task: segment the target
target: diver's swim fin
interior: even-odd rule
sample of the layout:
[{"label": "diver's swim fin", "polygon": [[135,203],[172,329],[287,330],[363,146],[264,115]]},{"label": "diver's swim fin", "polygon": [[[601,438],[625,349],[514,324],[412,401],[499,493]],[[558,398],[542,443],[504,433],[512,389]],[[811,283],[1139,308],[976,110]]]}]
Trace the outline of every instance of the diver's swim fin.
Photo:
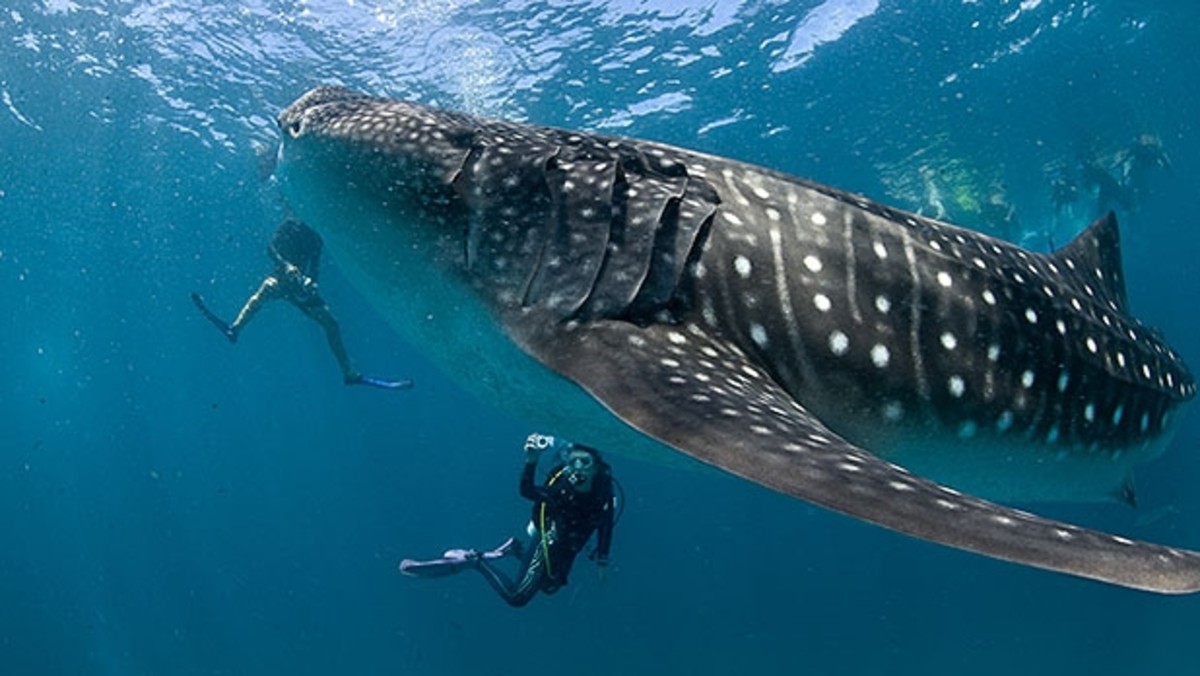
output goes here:
[{"label": "diver's swim fin", "polygon": [[191,298],[193,302],[202,314],[222,332],[230,342],[236,342],[237,338],[237,333],[232,329],[231,325],[220,318],[207,308],[201,296],[195,292],[191,292]]},{"label": "diver's swim fin", "polygon": [[408,559],[402,560],[398,566],[399,572],[408,576],[429,578],[449,576],[470,568],[477,567],[479,560],[493,560],[502,558],[507,555],[518,553],[518,548],[514,547],[515,542],[514,538],[510,538],[494,550],[482,552],[477,552],[473,550],[453,549],[445,552],[442,558],[423,561]]},{"label": "diver's swim fin", "polygon": [[345,385],[367,385],[384,389],[402,390],[411,389],[414,383],[410,380],[387,380],[358,374],[345,378]]}]

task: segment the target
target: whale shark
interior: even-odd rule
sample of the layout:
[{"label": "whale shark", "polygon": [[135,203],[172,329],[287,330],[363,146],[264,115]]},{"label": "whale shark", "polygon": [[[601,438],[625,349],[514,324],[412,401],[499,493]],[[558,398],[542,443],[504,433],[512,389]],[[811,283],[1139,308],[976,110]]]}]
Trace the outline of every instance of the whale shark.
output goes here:
[{"label": "whale shark", "polygon": [[1131,317],[1122,274],[1118,225],[1112,215],[1103,216],[1057,252],[1041,253],[778,171],[660,143],[491,119],[325,85],[307,92],[281,112],[276,177],[291,210],[323,234],[343,269],[402,337],[470,391],[535,425],[618,453],[679,453],[771,489],[908,535],[1008,561],[1148,591],[1185,594],[1200,589],[1200,554],[1063,523],[1002,505],[998,501],[1132,499],[1131,469],[1164,450],[1197,386],[1185,363],[1157,332]]}]

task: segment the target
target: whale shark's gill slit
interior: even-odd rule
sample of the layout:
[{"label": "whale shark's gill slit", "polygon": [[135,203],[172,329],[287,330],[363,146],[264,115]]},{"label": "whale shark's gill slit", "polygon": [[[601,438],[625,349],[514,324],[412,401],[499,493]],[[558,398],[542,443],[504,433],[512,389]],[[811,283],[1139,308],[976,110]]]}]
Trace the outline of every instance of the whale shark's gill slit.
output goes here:
[{"label": "whale shark's gill slit", "polygon": [[697,223],[683,223],[680,214],[681,200],[673,199],[667,205],[655,237],[654,251],[648,272],[626,315],[629,320],[641,324],[656,321],[675,323],[680,310],[688,306],[688,299],[685,289],[690,276],[685,273],[698,261],[701,246],[712,220],[711,214]]},{"label": "whale shark's gill slit", "polygon": [[715,211],[709,213],[700,223],[680,269],[684,274],[676,277],[676,283],[672,291],[668,304],[668,311],[677,317],[692,309],[694,304],[696,273],[715,218]]},{"label": "whale shark's gill slit", "polygon": [[545,276],[546,268],[553,253],[553,240],[559,229],[558,209],[555,203],[555,186],[550,173],[558,161],[559,151],[557,150],[544,158],[539,167],[541,191],[549,197],[549,202],[544,211],[535,221],[533,237],[535,252],[520,294],[520,306],[531,307],[542,299],[541,280]]},{"label": "whale shark's gill slit", "polygon": [[644,317],[665,306],[673,287],[673,271],[676,265],[675,254],[675,241],[680,231],[679,214],[680,197],[672,196],[666,203],[656,228],[650,263],[647,273],[629,309],[629,317],[634,318]]},{"label": "whale shark's gill slit", "polygon": [[537,238],[536,251],[519,293],[519,303],[521,307],[530,307],[535,303],[534,290],[536,281],[541,272],[548,246],[545,236]]},{"label": "whale shark's gill slit", "polygon": [[681,193],[670,197],[660,215],[649,270],[628,311],[628,318],[636,323],[663,320],[674,322],[679,310],[691,304],[687,293],[689,274],[701,255],[719,200],[709,184],[703,180],[685,177]]},{"label": "whale shark's gill slit", "polygon": [[[477,260],[480,244],[485,227],[484,218],[477,210],[468,214],[464,226],[463,251],[464,267],[468,272],[473,269]],[[473,144],[465,155],[462,162],[454,173],[450,181],[451,186],[461,195],[468,190],[466,176],[468,172],[479,164],[483,151],[481,146]]]},{"label": "whale shark's gill slit", "polygon": [[614,167],[612,179],[610,214],[607,239],[594,281],[582,302],[570,318],[576,320],[599,316],[606,316],[618,307],[605,280],[630,276],[630,270],[620,269],[627,250],[638,247],[639,236],[629,221],[629,207],[630,183],[621,163],[617,162]]}]

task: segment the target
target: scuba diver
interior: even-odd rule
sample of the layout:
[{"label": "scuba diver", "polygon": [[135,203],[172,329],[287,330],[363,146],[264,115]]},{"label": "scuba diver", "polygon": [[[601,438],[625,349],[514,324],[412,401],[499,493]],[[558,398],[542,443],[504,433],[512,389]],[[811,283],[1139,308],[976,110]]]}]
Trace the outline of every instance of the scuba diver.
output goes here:
[{"label": "scuba diver", "polygon": [[[531,434],[524,443],[525,462],[520,481],[520,494],[535,503],[525,542],[512,537],[494,550],[481,552],[471,549],[452,549],[444,553],[443,558],[426,561],[403,560],[399,565],[400,573],[418,577],[441,577],[469,569],[478,570],[505,602],[514,607],[523,607],[540,591],[550,595],[565,586],[576,557],[595,532],[597,544],[589,556],[602,570],[607,566],[614,525],[619,517],[614,491],[619,485],[612,476],[611,468],[596,449],[538,434]],[[539,457],[547,448],[555,451],[558,459],[544,484],[536,485],[535,478]],[[498,561],[510,555],[520,560],[517,578],[511,578],[498,568]]]},{"label": "scuba diver", "polygon": [[267,250],[268,256],[275,262],[275,268],[247,300],[231,325],[210,311],[199,294],[193,292],[190,297],[201,313],[221,331],[232,344],[236,342],[241,331],[265,302],[280,299],[288,301],[324,329],[329,346],[341,369],[346,385],[368,385],[388,389],[407,389],[413,387],[410,380],[387,380],[365,376],[353,369],[343,343],[339,326],[329,307],[319,294],[317,280],[320,256],[323,244],[319,235],[312,229],[298,220],[287,218],[275,230]]}]

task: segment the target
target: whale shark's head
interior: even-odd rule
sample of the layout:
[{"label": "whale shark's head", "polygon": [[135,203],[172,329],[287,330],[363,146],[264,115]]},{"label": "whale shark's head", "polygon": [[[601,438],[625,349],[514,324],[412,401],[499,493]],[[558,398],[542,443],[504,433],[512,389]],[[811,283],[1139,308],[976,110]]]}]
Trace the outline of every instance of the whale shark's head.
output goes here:
[{"label": "whale shark's head", "polygon": [[[451,182],[468,155],[472,131],[468,117],[393,100],[381,105],[380,100],[337,87],[322,87],[312,90],[287,107],[277,118],[282,137],[277,174],[291,205],[300,211],[334,212],[339,218],[314,218],[321,222],[353,222],[352,215],[373,208],[393,219],[406,218],[410,225],[429,223],[448,226],[447,206],[455,201]],[[289,171],[300,165],[304,172]]]},{"label": "whale shark's head", "polygon": [[[430,275],[442,275],[481,291],[493,306],[525,305],[559,292],[558,280],[537,274],[537,269],[575,270],[569,256],[543,256],[555,246],[547,243],[565,231],[546,227],[558,207],[547,183],[558,164],[565,165],[561,148],[566,132],[475,117],[400,101],[370,97],[339,87],[319,87],[302,96],[278,116],[281,135],[277,177],[290,206],[329,239],[350,265],[358,265],[393,288],[428,284]],[[395,276],[400,267],[412,268],[415,273]]]}]

